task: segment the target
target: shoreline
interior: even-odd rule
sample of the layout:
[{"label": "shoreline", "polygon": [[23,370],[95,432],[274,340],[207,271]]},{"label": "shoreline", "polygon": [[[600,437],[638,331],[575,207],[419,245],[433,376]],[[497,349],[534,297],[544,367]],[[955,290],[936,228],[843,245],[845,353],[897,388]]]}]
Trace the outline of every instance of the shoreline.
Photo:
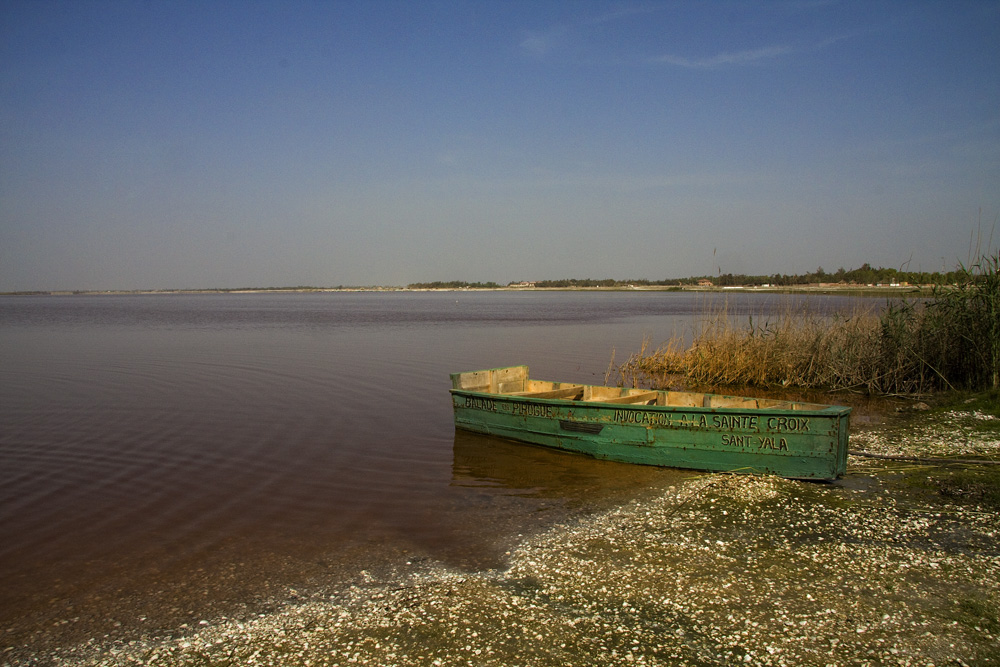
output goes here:
[{"label": "shoreline", "polygon": [[[931,492],[913,483],[928,476],[926,467],[893,465],[852,458],[848,475],[835,484],[805,483],[770,477],[702,475],[649,492],[614,509],[561,522],[513,545],[502,568],[468,572],[429,559],[401,556],[383,570],[360,570],[345,584],[304,594],[292,590],[267,611],[239,619],[201,619],[168,635],[125,641],[95,638],[82,645],[35,653],[7,648],[3,665],[56,664],[101,667],[135,664],[339,665],[344,664],[444,665],[569,664],[619,665],[756,664],[958,665],[1000,664],[1000,514],[975,501]],[[852,445],[889,453],[914,446],[914,437],[927,452],[996,456],[1000,451],[998,416],[953,409],[933,417],[908,414],[903,426],[877,427],[852,434]]]},{"label": "shoreline", "polygon": [[390,286],[237,289],[175,289],[153,290],[49,290],[0,292],[0,296],[24,297],[37,296],[110,296],[256,294],[352,293],[445,293],[518,292],[522,293],[539,292],[638,292],[713,293],[736,294],[744,293],[779,294],[813,294],[870,297],[901,296],[926,297],[932,294],[932,288],[915,286],[900,287],[896,286],[873,287],[853,285],[831,286],[802,285],[779,287],[737,286],[729,287],[669,286],[566,287],[488,287],[413,288]]}]

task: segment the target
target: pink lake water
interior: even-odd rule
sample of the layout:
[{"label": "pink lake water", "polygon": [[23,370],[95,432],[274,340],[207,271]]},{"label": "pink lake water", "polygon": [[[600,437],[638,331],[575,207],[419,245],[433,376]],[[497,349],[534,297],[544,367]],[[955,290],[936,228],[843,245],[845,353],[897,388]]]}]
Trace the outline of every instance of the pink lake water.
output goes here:
[{"label": "pink lake water", "polygon": [[[339,292],[335,293],[0,297],[0,648],[71,644],[95,637],[123,638],[164,632],[208,618],[248,614],[285,597],[350,581],[362,568],[391,567],[430,557],[467,570],[504,566],[504,553],[522,535],[577,514],[606,508],[678,480],[691,473],[616,464],[455,432],[448,393],[450,372],[528,363],[534,378],[601,384],[613,352],[621,361],[648,339],[655,345],[675,334],[688,332],[702,314],[727,300],[731,316],[779,314],[805,297],[758,294],[722,295],[660,292]],[[859,301],[848,297],[809,296],[809,308],[819,312],[851,312]]]}]

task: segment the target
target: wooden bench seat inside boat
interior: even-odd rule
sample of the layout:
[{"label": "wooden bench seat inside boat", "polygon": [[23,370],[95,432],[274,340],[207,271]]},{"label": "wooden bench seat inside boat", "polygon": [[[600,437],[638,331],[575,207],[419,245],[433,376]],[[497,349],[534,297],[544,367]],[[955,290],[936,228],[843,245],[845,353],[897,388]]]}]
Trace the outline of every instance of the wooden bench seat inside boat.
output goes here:
[{"label": "wooden bench seat inside boat", "polygon": [[557,389],[539,390],[533,391],[513,392],[509,395],[520,397],[539,398],[561,398],[573,400],[578,400],[583,396],[584,390],[584,385],[576,385]]},{"label": "wooden bench seat inside boat", "polygon": [[586,402],[598,402],[616,404],[635,404],[656,402],[661,394],[656,391],[647,391],[625,395],[611,396],[585,390],[594,388],[581,385],[575,385],[553,389],[537,389],[529,391],[511,392],[507,395],[519,397],[532,398],[582,400]]},{"label": "wooden bench seat inside boat", "polygon": [[616,397],[604,398],[592,398],[587,400],[594,401],[598,401],[603,403],[618,404],[646,404],[655,403],[660,398],[660,392],[654,391],[639,393]]}]

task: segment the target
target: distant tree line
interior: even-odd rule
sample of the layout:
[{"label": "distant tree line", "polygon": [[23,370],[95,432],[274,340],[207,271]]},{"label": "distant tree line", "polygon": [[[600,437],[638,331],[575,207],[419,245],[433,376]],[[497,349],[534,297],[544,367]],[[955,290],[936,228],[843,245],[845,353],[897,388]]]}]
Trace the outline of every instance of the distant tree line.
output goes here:
[{"label": "distant tree line", "polygon": [[[906,283],[910,285],[951,285],[960,283],[968,277],[960,270],[945,272],[918,272],[899,270],[892,268],[874,268],[866,262],[860,268],[847,270],[842,267],[832,273],[827,273],[821,266],[812,272],[803,274],[785,274],[757,275],[722,273],[712,276],[695,276],[684,278],[656,280],[642,279],[565,279],[532,281],[536,288],[608,288],[634,286],[677,286],[696,285],[700,282],[709,281],[716,286],[753,286],[768,285],[777,287],[799,285],[836,284],[859,285],[885,285]],[[486,289],[502,287],[493,282],[437,281],[424,283],[413,283],[406,286],[411,289]]]},{"label": "distant tree line", "polygon": [[590,287],[613,287],[622,286],[635,283],[632,281],[626,281],[616,280],[608,278],[600,280],[594,279],[573,279],[551,280],[535,281],[535,286],[542,288]]},{"label": "distant tree line", "polygon": [[464,288],[477,289],[494,289],[502,286],[492,281],[486,282],[443,281],[436,281],[425,283],[413,283],[406,285],[410,289],[460,289]]},{"label": "distant tree line", "polygon": [[707,279],[717,286],[746,286],[761,285],[784,286],[827,283],[865,285],[907,283],[911,285],[947,285],[956,284],[965,280],[966,274],[959,270],[947,272],[915,272],[886,268],[874,268],[866,262],[858,269],[847,270],[842,267],[832,273],[827,273],[821,266],[813,272],[802,274],[790,274],[754,275],[728,273],[711,276],[694,276],[686,278],[658,280],[636,279],[619,280],[569,279],[536,281],[534,286],[551,288],[570,287],[622,287],[630,285],[641,286],[672,286],[695,285]]},{"label": "distant tree line", "polygon": [[955,284],[965,279],[962,271],[938,272],[916,272],[899,270],[892,268],[874,268],[866,262],[858,269],[846,270],[842,267],[832,273],[828,273],[821,267],[810,273],[793,275],[783,274],[764,275],[726,274],[685,279],[682,284],[696,284],[699,280],[708,279],[718,286],[743,285],[760,285],[767,284],[778,286],[829,283],[836,283],[863,285],[906,283],[913,285],[940,285]]}]

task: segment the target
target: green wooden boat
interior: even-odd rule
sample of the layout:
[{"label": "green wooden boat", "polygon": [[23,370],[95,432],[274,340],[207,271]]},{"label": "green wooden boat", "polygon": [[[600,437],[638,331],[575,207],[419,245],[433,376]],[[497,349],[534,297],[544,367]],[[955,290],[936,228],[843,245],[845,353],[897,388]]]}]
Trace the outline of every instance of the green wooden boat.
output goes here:
[{"label": "green wooden boat", "polygon": [[777,475],[797,479],[834,480],[846,471],[850,408],[793,401],[725,396],[713,394],[586,385],[530,379],[527,365],[451,374],[452,394],[456,428],[623,462],[703,470]]}]

